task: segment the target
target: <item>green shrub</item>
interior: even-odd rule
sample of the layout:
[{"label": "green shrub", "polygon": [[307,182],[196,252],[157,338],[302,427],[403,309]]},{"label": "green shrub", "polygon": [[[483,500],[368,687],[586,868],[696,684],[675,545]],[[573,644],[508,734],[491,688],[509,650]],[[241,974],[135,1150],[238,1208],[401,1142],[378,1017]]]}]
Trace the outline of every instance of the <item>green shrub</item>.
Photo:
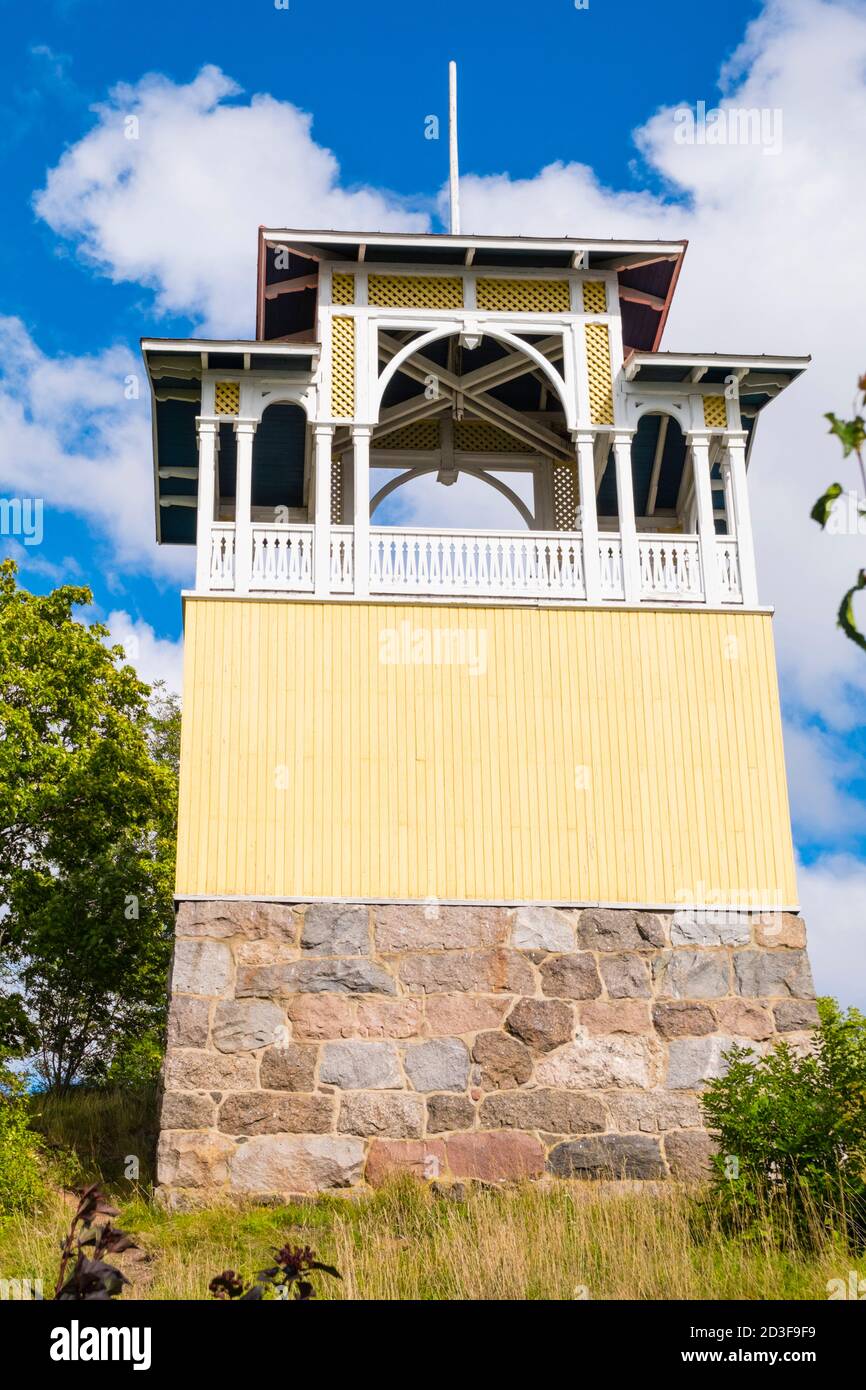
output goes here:
[{"label": "green shrub", "polygon": [[813,1052],[800,1056],[784,1041],[759,1060],[740,1046],[726,1054],[730,1064],[725,1076],[708,1084],[703,1097],[704,1112],[720,1147],[715,1162],[715,1199],[742,1224],[781,1221],[800,1238],[817,1224],[862,1242],[866,1229],[866,1017],[853,1008],[843,1014],[834,1000],[821,999]]},{"label": "green shrub", "polygon": [[0,1065],[0,1214],[6,1215],[18,1211],[31,1211],[46,1194],[41,1170],[39,1138],[30,1127],[30,1110],[25,1083]]}]

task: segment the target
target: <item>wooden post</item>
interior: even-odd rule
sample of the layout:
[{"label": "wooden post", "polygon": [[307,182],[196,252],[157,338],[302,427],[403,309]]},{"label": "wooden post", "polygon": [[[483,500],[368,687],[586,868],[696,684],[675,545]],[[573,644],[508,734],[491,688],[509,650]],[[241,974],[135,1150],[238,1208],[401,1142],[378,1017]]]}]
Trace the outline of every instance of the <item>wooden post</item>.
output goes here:
[{"label": "wooden post", "polygon": [[702,432],[693,432],[689,434],[698,520],[698,529],[705,602],[710,606],[719,606],[721,602],[721,581],[718,558],[718,549],[715,525],[709,454],[709,434]]},{"label": "wooden post", "polygon": [[372,431],[371,427],[353,427],[352,432],[354,451],[353,523],[354,527],[354,592],[357,598],[369,595],[369,553],[370,549],[369,530],[370,525],[369,468],[370,442]]},{"label": "wooden post", "polygon": [[196,568],[195,589],[200,593],[209,592],[211,585],[212,528],[215,518],[216,472],[219,444],[219,420],[198,417],[196,421],[198,441],[198,488],[196,542]]},{"label": "wooden post", "polygon": [[249,593],[251,579],[253,554],[251,504],[253,445],[257,422],[253,419],[235,419],[234,426],[237,442],[237,457],[235,513],[235,593]]},{"label": "wooden post", "polygon": [[601,574],[594,458],[595,433],[579,431],[576,435],[580,517],[580,528],[582,537],[583,567],[587,603],[601,603]]},{"label": "wooden post", "polygon": [[723,461],[723,471],[728,470],[734,514],[732,520],[734,534],[736,538],[743,604],[747,607],[756,607],[758,603],[758,594],[754,547],[745,455],[747,435],[741,431],[731,431],[726,436],[726,455]]},{"label": "wooden post", "polygon": [[616,432],[613,442],[624,584],[624,598],[627,603],[639,603],[641,596],[640,565],[634,503],[631,451],[633,436],[631,432]]},{"label": "wooden post", "polygon": [[330,592],[331,558],[331,482],[333,426],[315,425],[314,430],[315,452],[314,552],[314,583],[316,596],[327,596]]}]

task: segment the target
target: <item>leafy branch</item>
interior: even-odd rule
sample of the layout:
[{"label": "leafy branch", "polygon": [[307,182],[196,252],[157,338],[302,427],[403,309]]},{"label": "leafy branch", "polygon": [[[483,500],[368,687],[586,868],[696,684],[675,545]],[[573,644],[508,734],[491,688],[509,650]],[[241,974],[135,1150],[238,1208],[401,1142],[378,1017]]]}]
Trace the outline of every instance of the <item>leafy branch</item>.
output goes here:
[{"label": "leafy branch", "polygon": [[[866,373],[858,381],[859,400],[855,401],[853,418],[844,421],[832,412],[825,413],[830,427],[829,432],[838,438],[842,446],[844,460],[855,454],[859,467],[863,493],[866,497],[866,460],[863,455],[866,442],[866,421],[863,413],[866,408]],[[844,594],[837,613],[837,623],[847,638],[866,651],[866,639],[857,626],[854,615],[853,602],[855,595],[866,588],[866,570],[861,569],[854,584]],[[822,529],[826,529],[838,500],[843,494],[841,483],[835,482],[828,487],[812,507],[810,515]],[[866,508],[858,507],[858,515],[866,515]]]}]

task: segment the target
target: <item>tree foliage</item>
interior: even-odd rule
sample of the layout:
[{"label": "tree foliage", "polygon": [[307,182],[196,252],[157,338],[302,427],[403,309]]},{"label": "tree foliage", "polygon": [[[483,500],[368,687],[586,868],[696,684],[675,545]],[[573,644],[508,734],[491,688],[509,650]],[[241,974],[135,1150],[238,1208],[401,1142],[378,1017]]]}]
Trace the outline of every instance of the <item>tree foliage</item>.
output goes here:
[{"label": "tree foliage", "polygon": [[[838,438],[842,446],[843,458],[847,459],[853,454],[857,458],[864,497],[866,494],[866,461],[863,456],[866,443],[866,423],[863,412],[866,407],[866,374],[858,382],[859,396],[853,417],[847,420],[840,419],[832,412],[825,414],[830,426],[830,432]],[[866,569],[860,569],[854,582],[844,595],[837,611],[837,624],[848,638],[866,651],[866,638],[857,627],[853,607],[854,597],[866,587]],[[810,515],[824,530],[831,522],[837,503],[843,495],[842,485],[837,482],[830,484],[813,506]],[[866,509],[858,506],[858,516],[866,514]]]},{"label": "tree foliage", "polygon": [[0,564],[0,898],[8,910],[0,926],[6,989],[0,1027],[21,1052],[29,1049],[37,1036],[40,1069],[51,1084],[63,1089],[79,1076],[103,1077],[126,1047],[161,1028],[171,939],[179,713],[176,699],[157,686],[152,692],[125,660],[122,647],[107,645],[107,628],[78,620],[74,611],[93,602],[89,589],[65,585],[42,597],[19,587],[13,562]]}]

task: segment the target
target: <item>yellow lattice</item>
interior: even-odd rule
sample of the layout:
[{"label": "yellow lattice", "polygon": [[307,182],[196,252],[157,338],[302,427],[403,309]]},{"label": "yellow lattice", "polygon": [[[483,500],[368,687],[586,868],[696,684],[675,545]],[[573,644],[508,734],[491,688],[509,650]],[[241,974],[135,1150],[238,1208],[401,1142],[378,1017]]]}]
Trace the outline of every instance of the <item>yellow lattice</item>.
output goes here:
[{"label": "yellow lattice", "polygon": [[589,323],[585,328],[587,365],[589,388],[590,414],[591,424],[613,424],[613,403],[609,337],[607,324],[599,323]]},{"label": "yellow lattice", "polygon": [[339,317],[335,316],[332,321],[332,366],[331,403],[333,418],[353,418],[355,410],[355,320],[351,317]]},{"label": "yellow lattice", "polygon": [[567,465],[555,465],[553,469],[553,488],[554,528],[558,531],[571,531],[575,529],[577,498],[574,469]]},{"label": "yellow lattice", "polygon": [[233,382],[215,382],[215,415],[237,416],[239,412],[240,396],[240,390],[239,383]]},{"label": "yellow lattice", "polygon": [[605,313],[607,307],[605,282],[583,281],[583,307],[585,313]]},{"label": "yellow lattice", "polygon": [[479,309],[490,311],[532,312],[553,313],[570,312],[570,286],[568,280],[536,280],[480,279],[477,283],[477,304]]},{"label": "yellow lattice", "polygon": [[714,395],[710,396],[704,395],[703,400],[704,425],[709,429],[727,429],[727,414],[725,397],[721,395]]},{"label": "yellow lattice", "polygon": [[332,277],[332,302],[336,305],[355,305],[355,275],[350,273],[334,273]]},{"label": "yellow lattice", "polygon": [[439,445],[439,422],[422,420],[409,424],[375,439],[374,447],[378,449],[409,450],[436,450]]},{"label": "yellow lattice", "polygon": [[469,452],[522,453],[531,452],[530,447],[498,427],[485,421],[465,420],[454,422],[454,447],[459,450]]},{"label": "yellow lattice", "polygon": [[370,275],[368,285],[368,301],[372,307],[441,309],[463,308],[463,282],[458,277],[394,276]]}]

